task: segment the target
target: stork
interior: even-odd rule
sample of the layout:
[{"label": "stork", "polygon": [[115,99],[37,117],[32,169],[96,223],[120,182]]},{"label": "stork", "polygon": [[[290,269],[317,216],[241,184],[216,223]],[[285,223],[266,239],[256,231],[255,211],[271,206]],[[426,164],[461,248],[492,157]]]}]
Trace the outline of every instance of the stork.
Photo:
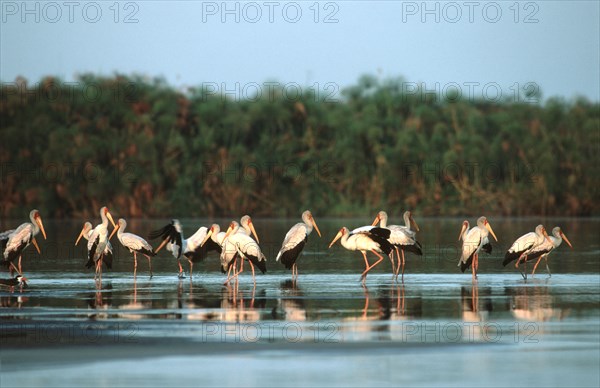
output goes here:
[{"label": "stork", "polygon": [[[537,247],[547,240],[549,244],[553,245],[543,225],[539,224],[535,229],[535,232],[530,232],[518,238],[512,245],[505,255],[505,258],[502,265],[505,266],[512,261],[517,260],[515,266],[518,269],[525,280],[527,279],[526,267],[526,263],[528,259],[528,255]],[[522,260],[525,264],[525,273],[518,267]]]},{"label": "stork", "polygon": [[150,278],[153,276],[152,269],[151,258],[156,255],[151,245],[146,240],[139,236],[132,233],[124,233],[127,225],[126,219],[120,218],[116,227],[111,234],[110,239],[117,231],[117,236],[120,243],[134,255],[134,276],[135,278],[137,267],[137,253],[143,254],[148,260],[149,264]]},{"label": "stork", "polygon": [[108,225],[109,219],[114,228],[116,227],[115,223],[107,207],[105,206],[100,209],[100,215],[102,222],[94,228],[89,236],[87,245],[88,251],[88,261],[93,261],[95,264],[95,279],[101,279],[102,269],[102,263],[104,259],[104,253],[109,240],[108,237]]},{"label": "stork", "polygon": [[307,210],[302,213],[302,223],[295,224],[287,233],[284,238],[281,248],[277,254],[276,261],[280,261],[288,269],[292,269],[292,279],[297,279],[298,273],[296,261],[303,249],[313,228],[317,231],[319,237],[321,237],[321,233],[310,211]]},{"label": "stork", "polygon": [[227,279],[225,284],[229,283],[231,270],[234,266],[235,260],[237,256],[237,252],[235,248],[232,244],[227,244],[227,241],[225,240],[226,234],[225,232],[221,232],[219,224],[212,224],[204,240],[201,245],[204,245],[208,243],[216,245],[220,254],[221,270],[223,274],[227,273]]},{"label": "stork", "polygon": [[[366,268],[362,274],[360,279],[364,285],[366,278],[368,272],[383,260],[381,253],[389,255],[394,248],[388,241],[390,234],[390,230],[385,228],[376,227],[372,227],[367,231],[350,232],[347,227],[342,227],[329,245],[329,248],[334,245],[337,240],[341,239],[342,246],[348,250],[353,251],[361,251],[365,262]],[[380,259],[370,266],[366,256],[366,251],[370,251]]]},{"label": "stork", "polygon": [[[32,243],[40,255],[41,252],[35,236],[41,231],[44,238],[46,240],[46,235],[41,216],[37,209],[32,209],[29,216],[31,222],[22,223],[17,229],[5,232],[1,236],[3,251],[3,257],[5,262],[9,263],[11,269],[10,271],[11,277],[13,267],[22,276],[22,270],[21,263],[23,251]],[[14,264],[14,260],[18,258],[18,269]]]},{"label": "stork", "polygon": [[[113,254],[113,250],[112,245],[109,240],[106,245],[103,254],[102,261],[107,269],[112,269]],[[88,242],[92,232],[92,224],[89,222],[85,222],[81,231],[75,243],[76,247],[81,238],[83,238]],[[88,258],[88,260],[85,267],[89,269],[95,264],[93,260]]]},{"label": "stork", "polygon": [[[458,238],[458,241],[464,240],[470,230],[470,224],[468,220],[464,220],[463,222],[461,231]],[[492,253],[492,246],[489,240],[488,236],[487,236],[483,239],[482,243],[483,241],[482,249],[485,253],[490,254]]]},{"label": "stork", "polygon": [[[535,232],[529,232],[520,237],[515,241],[506,254],[502,263],[505,266],[512,261],[518,259],[515,267],[519,268],[519,264],[521,261],[525,263],[525,274],[521,271],[522,278],[527,279],[527,261],[539,257],[539,259],[535,264],[532,276],[540,261],[545,254],[546,256],[546,268],[549,272],[547,255],[556,247],[562,243],[562,236],[565,236],[557,226],[552,232],[555,236],[556,241],[551,239],[554,237],[549,237],[544,226],[540,224],[535,228]],[[571,242],[567,239],[568,244],[572,247]]]},{"label": "stork", "polygon": [[552,231],[553,236],[548,236],[552,242],[552,246],[549,245],[546,240],[536,248],[532,250],[528,257],[532,259],[539,255],[539,258],[534,267],[532,273],[532,277],[534,276],[536,269],[542,258],[546,259],[545,260],[546,268],[550,278],[551,274],[548,264],[548,256],[552,251],[560,246],[563,240],[568,244],[571,249],[573,249],[572,245],[569,240],[560,227],[556,226]]},{"label": "stork", "polygon": [[[460,259],[458,265],[463,273],[471,266],[473,280],[477,279],[478,261],[478,254],[486,243],[487,236],[491,233],[495,240],[498,241],[494,232],[486,217],[482,216],[477,221],[477,226],[466,232],[464,229],[461,235],[463,241],[461,258]],[[463,229],[466,227],[463,221]]]},{"label": "stork", "polygon": [[[381,228],[386,228],[390,230],[390,237],[387,241],[394,246],[398,263],[395,270],[395,279],[397,280],[401,266],[402,270],[402,283],[404,279],[405,263],[405,251],[412,252],[422,257],[422,246],[416,239],[416,231],[420,230],[410,211],[406,211],[403,217],[405,222],[405,226],[397,225],[387,225],[388,217],[387,213],[384,211],[379,211],[372,224],[374,226],[379,223]],[[393,253],[389,256],[392,262],[393,271],[394,267]],[[411,225],[414,226],[415,230],[411,230]]]},{"label": "stork", "polygon": [[237,253],[242,260],[239,271],[234,274],[228,281],[228,282],[237,277],[243,272],[243,260],[248,260],[252,270],[253,282],[256,283],[254,267],[255,265],[260,269],[262,273],[266,273],[266,258],[255,241],[250,237],[242,233],[238,233],[240,227],[238,221],[232,221],[224,237],[225,244],[223,248],[227,253],[225,254],[231,254],[232,251]]},{"label": "stork", "polygon": [[152,240],[161,237],[163,241],[155,251],[157,254],[166,244],[166,249],[171,252],[178,262],[179,270],[178,277],[183,279],[184,275],[180,260],[182,255],[188,260],[190,269],[190,277],[192,277],[194,263],[204,260],[207,256],[208,252],[212,250],[218,251],[219,247],[211,244],[203,247],[202,244],[208,232],[208,228],[202,226],[191,236],[188,239],[184,238],[181,225],[178,219],[173,219],[171,223],[158,230],[152,231],[148,237]]}]

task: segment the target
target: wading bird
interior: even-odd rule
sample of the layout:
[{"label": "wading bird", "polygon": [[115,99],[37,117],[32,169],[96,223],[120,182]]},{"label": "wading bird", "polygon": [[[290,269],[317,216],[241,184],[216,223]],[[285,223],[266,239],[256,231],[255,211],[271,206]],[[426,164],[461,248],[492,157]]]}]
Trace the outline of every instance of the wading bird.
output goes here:
[{"label": "wading bird", "polygon": [[[35,209],[30,212],[29,217],[31,222],[22,223],[17,229],[2,233],[3,258],[10,266],[10,271],[11,277],[13,267],[22,276],[21,260],[23,251],[32,243],[40,255],[41,252],[35,236],[41,231],[45,240],[46,236],[41,216],[38,210]],[[18,257],[18,267],[15,267],[14,262]]]},{"label": "wading bird", "polygon": [[[113,251],[112,244],[108,240],[103,253],[102,262],[108,270],[112,268],[113,255]],[[79,241],[83,237],[88,242],[92,232],[92,224],[89,222],[85,222],[81,231],[74,245],[77,246]],[[94,260],[89,258],[85,266],[88,269],[94,266]]]},{"label": "wading bird", "polygon": [[295,224],[287,233],[282,244],[282,246],[277,255],[276,261],[280,261],[287,269],[292,269],[292,279],[297,279],[298,273],[296,261],[303,249],[308,239],[308,235],[313,231],[313,226],[320,238],[321,236],[320,231],[310,211],[307,210],[302,213],[302,223]]},{"label": "wading bird", "polygon": [[15,289],[16,285],[20,287],[20,291],[22,292],[23,288],[27,288],[27,283],[28,279],[21,275],[17,275],[13,278],[7,279],[0,279],[0,285],[9,289],[11,293],[13,293]]},{"label": "wading bird", "polygon": [[477,278],[478,264],[478,254],[486,243],[489,234],[490,232],[496,241],[498,240],[493,230],[486,217],[482,216],[477,221],[477,226],[466,232],[464,221],[463,224],[463,230],[460,235],[463,241],[461,257],[458,264],[463,274],[471,265],[473,281]]},{"label": "wading bird", "polygon": [[[416,239],[416,231],[420,230],[410,211],[405,211],[404,216],[405,226],[397,225],[387,225],[388,217],[387,213],[384,211],[380,211],[371,225],[375,226],[379,223],[381,228],[386,228],[390,230],[390,235],[388,242],[394,246],[398,262],[395,271],[395,279],[398,278],[400,267],[402,268],[402,283],[403,281],[405,266],[405,251],[414,253],[422,257],[422,246]],[[394,271],[393,253],[389,256],[392,261],[392,267]],[[415,230],[411,230],[411,225],[414,226]]]},{"label": "wading bird", "polygon": [[256,242],[260,243],[258,236],[254,227],[254,225],[250,216],[248,215],[244,215],[240,220],[240,224],[241,228],[239,228],[238,233],[242,233],[247,235],[249,236],[253,235]]},{"label": "wading bird", "polygon": [[109,240],[117,231],[117,236],[120,243],[134,255],[134,277],[137,270],[137,253],[143,254],[148,259],[150,275],[151,279],[153,275],[152,270],[151,258],[156,255],[151,245],[146,240],[139,236],[131,233],[125,233],[125,231],[127,224],[126,219],[120,218],[116,227],[110,235]]},{"label": "wading bird", "polygon": [[102,263],[104,259],[104,253],[109,240],[108,237],[108,225],[109,219],[114,228],[116,226],[112,217],[107,207],[105,206],[100,209],[100,215],[102,222],[94,228],[89,236],[87,245],[88,251],[88,261],[93,261],[95,264],[95,279],[101,279],[102,271]]},{"label": "wading bird", "polygon": [[236,221],[232,221],[224,237],[224,243],[223,250],[229,255],[235,252],[239,255],[242,261],[239,271],[234,274],[228,281],[238,277],[243,271],[243,260],[247,260],[251,266],[254,285],[256,283],[254,267],[255,265],[260,269],[262,273],[266,273],[266,258],[255,241],[250,237],[242,233],[238,233],[240,226]]},{"label": "wading bird", "polygon": [[532,260],[538,258],[534,266],[532,273],[533,278],[538,265],[543,257],[545,260],[546,268],[548,272],[549,276],[552,276],[548,264],[548,256],[552,251],[560,246],[563,240],[572,248],[572,245],[565,234],[562,232],[561,228],[557,226],[552,231],[553,236],[549,236],[549,240],[545,238],[542,243],[531,250],[527,255],[526,260]]},{"label": "wading bird", "polygon": [[193,267],[194,263],[204,260],[207,256],[208,252],[212,250],[218,251],[217,246],[210,244],[203,247],[202,244],[208,232],[208,228],[204,227],[200,227],[193,235],[186,239],[183,235],[181,224],[178,219],[173,219],[171,223],[158,230],[152,231],[148,237],[152,240],[160,237],[163,241],[155,251],[157,254],[166,244],[166,249],[171,252],[173,256],[177,259],[179,270],[178,277],[183,279],[184,275],[180,260],[182,255],[188,260],[190,269],[190,278],[193,274]]},{"label": "wading bird", "polygon": [[[329,248],[334,245],[337,240],[341,238],[341,245],[348,250],[353,251],[361,251],[365,262],[366,268],[362,274],[360,280],[365,284],[367,273],[384,259],[379,253],[389,255],[394,248],[388,241],[390,234],[390,230],[385,228],[375,227],[371,227],[368,231],[350,232],[347,227],[342,227],[329,245]],[[366,256],[366,251],[370,251],[380,259],[370,266]]]},{"label": "wading bird", "polygon": [[[468,220],[464,220],[463,223],[461,231],[458,238],[458,241],[464,240],[466,236],[470,230],[470,224]],[[492,253],[492,246],[489,240],[488,236],[487,236],[483,239],[482,243],[483,243],[481,250],[482,249],[485,253],[490,254]]]},{"label": "wading bird", "polygon": [[215,251],[219,252],[220,256],[221,266],[221,271],[228,274],[227,280],[229,280],[229,273],[231,270],[236,253],[235,248],[229,249],[233,253],[228,258],[224,253],[227,251],[223,249],[226,233],[221,231],[219,225],[215,223],[211,225],[204,239],[201,243],[201,247],[207,244],[212,244]]},{"label": "wading bird", "polygon": [[[535,232],[530,232],[518,238],[512,245],[506,254],[502,265],[505,266],[512,261],[517,260],[515,266],[521,273],[524,279],[527,279],[527,273],[526,264],[529,254],[546,240],[552,245],[552,242],[548,236],[546,230],[543,225],[539,224],[535,229]],[[525,264],[525,273],[520,269],[519,264],[523,261]]]}]

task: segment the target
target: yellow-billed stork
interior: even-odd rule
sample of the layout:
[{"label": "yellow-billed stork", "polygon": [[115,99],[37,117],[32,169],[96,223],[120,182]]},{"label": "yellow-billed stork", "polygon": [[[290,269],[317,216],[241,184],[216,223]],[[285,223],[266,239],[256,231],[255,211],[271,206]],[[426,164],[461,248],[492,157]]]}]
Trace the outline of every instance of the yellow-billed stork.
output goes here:
[{"label": "yellow-billed stork", "polygon": [[151,240],[160,237],[163,241],[155,251],[157,254],[166,244],[166,249],[171,252],[178,262],[179,272],[178,277],[183,279],[184,275],[180,260],[182,255],[188,260],[190,269],[190,277],[193,277],[193,267],[194,263],[205,259],[209,251],[214,250],[218,251],[218,247],[211,244],[204,246],[202,244],[209,229],[203,226],[198,229],[193,235],[188,238],[184,238],[182,228],[179,220],[173,219],[171,223],[158,230],[152,231],[148,236]]},{"label": "yellow-billed stork", "polygon": [[227,273],[227,280],[228,282],[230,277],[229,274],[233,266],[237,253],[234,246],[232,246],[228,249],[224,249],[226,233],[221,231],[219,225],[215,223],[211,225],[207,234],[201,244],[203,246],[206,244],[212,244],[215,251],[219,252],[220,256],[221,268],[222,273]]},{"label": "yellow-billed stork", "polygon": [[[37,209],[32,209],[29,216],[31,222],[24,223],[17,227],[16,229],[4,232],[0,238],[3,249],[3,258],[10,266],[10,270],[11,276],[13,267],[22,276],[21,260],[23,251],[32,243],[40,255],[41,252],[35,236],[41,231],[44,238],[46,240],[46,235],[41,216]],[[14,262],[18,257],[18,268],[14,266]]]},{"label": "yellow-billed stork", "polygon": [[[553,243],[549,238],[545,228],[541,223],[535,228],[535,232],[530,232],[520,237],[514,242],[505,255],[505,258],[502,265],[505,266],[512,261],[517,260],[515,266],[521,273],[524,279],[527,279],[527,274],[526,263],[528,259],[528,255],[532,252],[533,249],[540,245],[546,240],[551,244]],[[519,264],[523,261],[525,264],[525,273],[520,269]]]},{"label": "yellow-billed stork", "polygon": [[[416,239],[416,231],[420,230],[410,211],[405,211],[404,216],[405,226],[399,225],[387,225],[388,217],[387,213],[384,211],[379,211],[372,224],[374,226],[379,223],[381,228],[386,228],[390,230],[390,238],[387,240],[394,246],[398,263],[395,270],[394,269],[393,252],[390,256],[392,263],[392,267],[395,272],[395,279],[397,280],[401,266],[402,270],[402,282],[403,282],[405,267],[405,251],[410,252],[422,257],[422,246]],[[415,230],[411,230],[411,226],[414,226]]]},{"label": "yellow-billed stork", "polygon": [[253,235],[257,243],[260,243],[259,239],[252,220],[250,216],[248,215],[244,215],[240,220],[240,224],[241,228],[238,231],[238,233],[242,233],[247,235],[249,236]]},{"label": "yellow-billed stork", "polygon": [[156,255],[151,245],[146,240],[139,236],[132,233],[128,233],[124,232],[127,226],[126,219],[120,218],[116,227],[111,234],[110,239],[117,231],[117,237],[120,242],[125,248],[129,249],[130,253],[133,253],[134,259],[134,278],[137,270],[137,253],[143,254],[148,259],[149,265],[150,279],[153,275],[152,270],[151,258]]},{"label": "yellow-billed stork", "polygon": [[[361,251],[365,262],[366,268],[362,274],[360,280],[365,284],[367,273],[384,259],[380,254],[381,252],[389,256],[394,247],[388,241],[390,234],[390,230],[385,228],[375,227],[369,227],[369,230],[350,232],[347,227],[342,227],[329,245],[329,248],[334,245],[337,240],[341,239],[341,245],[348,250],[353,251]],[[370,251],[380,259],[370,266],[366,256],[366,251]]]},{"label": "yellow-billed stork", "polygon": [[[113,253],[113,249],[109,239],[107,243],[103,252],[102,261],[107,269],[112,269]],[[89,222],[85,222],[81,231],[75,243],[76,247],[81,238],[83,238],[88,242],[92,232],[92,224]],[[89,258],[85,266],[88,269],[94,266],[94,260]]]},{"label": "yellow-billed stork", "polygon": [[223,249],[229,254],[236,251],[242,261],[239,271],[234,274],[228,281],[238,277],[243,271],[243,260],[248,260],[252,270],[253,282],[256,283],[254,267],[255,265],[260,269],[262,273],[266,273],[266,257],[261,251],[256,241],[249,236],[242,233],[238,233],[240,227],[238,221],[232,221],[224,237],[224,245]]},{"label": "yellow-billed stork", "polygon": [[296,261],[303,249],[308,239],[308,235],[312,232],[313,228],[317,231],[319,237],[321,237],[321,233],[310,211],[307,210],[302,213],[302,223],[295,224],[287,233],[284,238],[281,248],[276,257],[276,261],[280,261],[288,269],[292,269],[292,279],[297,279],[298,273]]},{"label": "yellow-billed stork", "polygon": [[102,263],[104,259],[104,253],[109,240],[108,227],[109,220],[113,227],[117,227],[116,226],[111,214],[106,206],[105,206],[100,209],[100,215],[102,222],[94,228],[89,236],[87,245],[88,253],[88,261],[93,261],[95,264],[95,279],[101,279],[102,271]]},{"label": "yellow-billed stork", "polygon": [[[557,226],[552,231],[553,236],[548,236],[548,238],[544,238],[540,244],[534,247],[532,247],[523,259],[524,262],[538,258],[536,263],[532,272],[533,277],[536,269],[542,258],[545,258],[546,266],[549,275],[551,275],[547,260],[549,253],[559,246],[560,246],[563,240],[564,239],[568,245],[572,248],[572,246],[566,235],[562,232],[561,228]],[[509,260],[505,265],[511,261],[515,258]]]},{"label": "yellow-billed stork", "polygon": [[[478,254],[486,243],[488,234],[491,233],[495,240],[498,241],[498,240],[493,230],[486,217],[482,216],[477,221],[477,226],[467,231],[465,229],[465,225],[463,221],[463,230],[459,237],[462,237],[463,243],[461,256],[458,265],[463,273],[470,267],[472,268],[472,276],[474,280],[477,278],[478,262]],[[466,226],[468,230],[468,222]]]}]

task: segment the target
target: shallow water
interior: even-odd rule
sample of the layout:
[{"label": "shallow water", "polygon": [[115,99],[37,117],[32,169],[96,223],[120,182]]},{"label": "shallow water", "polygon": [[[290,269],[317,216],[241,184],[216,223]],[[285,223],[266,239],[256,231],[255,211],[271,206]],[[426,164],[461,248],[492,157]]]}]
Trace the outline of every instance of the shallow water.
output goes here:
[{"label": "shallow water", "polygon": [[[236,286],[223,287],[224,276],[218,271],[218,259],[213,253],[205,262],[194,265],[194,276],[178,280],[176,260],[163,251],[153,261],[154,277],[149,278],[147,259],[139,258],[137,274],[133,277],[131,256],[122,248],[116,254],[113,271],[104,272],[102,284],[95,283],[91,272],[84,269],[85,247],[72,247],[82,222],[46,222],[48,240],[41,243],[42,257],[29,248],[22,261],[30,286],[22,291],[0,290],[1,386],[166,385],[304,386],[308,385],[351,386],[377,385],[478,386],[533,385],[546,386],[598,386],[600,382],[600,260],[600,220],[574,219],[542,220],[548,229],[560,224],[573,244],[573,250],[563,243],[550,257],[551,278],[542,263],[534,277],[524,281],[514,266],[502,267],[502,255],[518,236],[533,229],[539,219],[489,219],[498,237],[492,256],[480,255],[479,278],[475,283],[456,266],[461,219],[417,219],[421,228],[418,238],[424,246],[423,258],[408,254],[405,283],[391,281],[391,263],[386,259],[368,275],[365,288],[358,280],[365,263],[359,253],[345,251],[339,244],[327,250],[327,246],[341,226],[357,227],[371,220],[337,220],[316,218],[324,238],[313,232],[299,262],[300,278],[292,283],[290,273],[273,260],[287,230],[297,220],[254,220],[268,261],[268,273],[257,275],[255,288],[248,267]],[[127,230],[144,236],[168,220],[130,221]],[[188,236],[199,226],[209,224],[207,220],[183,221],[184,230]],[[235,369],[224,373],[227,364]]]}]

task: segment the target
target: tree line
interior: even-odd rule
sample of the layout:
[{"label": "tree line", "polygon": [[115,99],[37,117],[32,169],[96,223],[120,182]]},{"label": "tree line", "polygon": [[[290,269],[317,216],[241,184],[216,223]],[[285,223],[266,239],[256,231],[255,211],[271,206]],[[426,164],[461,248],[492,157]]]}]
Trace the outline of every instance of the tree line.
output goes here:
[{"label": "tree line", "polygon": [[173,217],[232,216],[247,213],[257,216],[297,216],[307,207],[317,214],[332,216],[358,216],[384,209],[395,215],[408,208],[423,216],[526,215],[590,216],[600,214],[599,182],[600,170],[600,103],[581,98],[570,100],[555,98],[532,104],[528,98],[497,101],[408,91],[402,78],[383,79],[365,74],[332,101],[331,96],[309,89],[293,96],[277,89],[248,98],[236,98],[201,86],[178,90],[162,79],[119,75],[104,77],[87,74],[70,83],[51,76],[32,86],[23,79],[2,83],[0,103],[1,133],[1,217],[21,217],[35,206],[46,217],[92,217],[103,204],[131,217]]}]

